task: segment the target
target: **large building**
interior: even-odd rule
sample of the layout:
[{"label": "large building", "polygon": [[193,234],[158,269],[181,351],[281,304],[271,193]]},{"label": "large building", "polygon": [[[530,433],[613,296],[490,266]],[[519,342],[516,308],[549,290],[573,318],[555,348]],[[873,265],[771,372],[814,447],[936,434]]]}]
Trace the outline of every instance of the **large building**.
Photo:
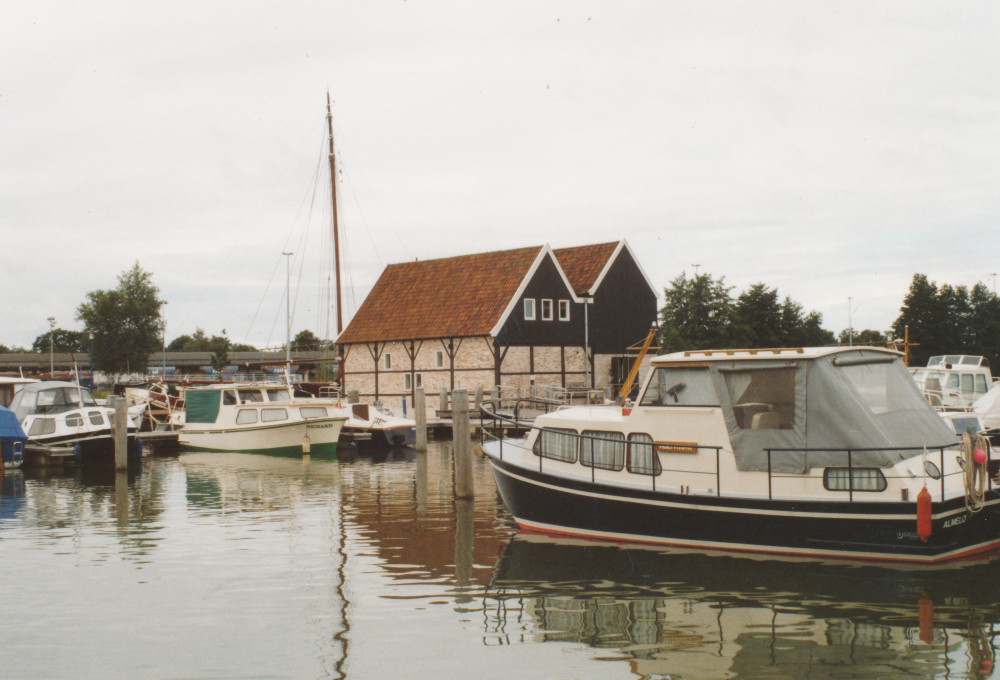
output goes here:
[{"label": "large building", "polygon": [[628,365],[627,349],[642,342],[657,319],[657,292],[625,240],[615,242],[552,250],[549,245],[389,265],[337,341],[344,351],[344,390],[358,390],[363,397],[386,400],[389,404],[412,400],[416,386],[425,388],[430,406],[441,388],[511,386],[545,385],[598,387],[621,382]]}]

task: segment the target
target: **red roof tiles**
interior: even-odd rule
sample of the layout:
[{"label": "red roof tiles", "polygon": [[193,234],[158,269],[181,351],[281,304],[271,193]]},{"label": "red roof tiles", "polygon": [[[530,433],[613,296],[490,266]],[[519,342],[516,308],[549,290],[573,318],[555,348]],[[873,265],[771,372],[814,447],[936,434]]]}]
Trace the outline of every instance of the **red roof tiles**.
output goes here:
[{"label": "red roof tiles", "polygon": [[[488,336],[499,320],[542,249],[538,246],[526,248],[388,265],[338,341],[343,344],[457,337]],[[553,251],[576,293],[584,293],[591,287],[618,243],[608,243]]]}]

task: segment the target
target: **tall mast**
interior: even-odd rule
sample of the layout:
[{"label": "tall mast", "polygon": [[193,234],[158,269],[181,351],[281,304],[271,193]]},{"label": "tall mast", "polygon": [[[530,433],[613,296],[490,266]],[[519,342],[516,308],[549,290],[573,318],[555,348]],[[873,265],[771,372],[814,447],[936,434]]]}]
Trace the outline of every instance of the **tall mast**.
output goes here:
[{"label": "tall mast", "polygon": [[336,171],[332,122],[332,113],[330,96],[328,91],[327,117],[329,136],[329,160],[331,176],[332,207],[333,213],[333,238],[335,274],[336,280],[337,332],[338,336],[343,332],[341,293],[340,259],[339,250],[339,236]]}]

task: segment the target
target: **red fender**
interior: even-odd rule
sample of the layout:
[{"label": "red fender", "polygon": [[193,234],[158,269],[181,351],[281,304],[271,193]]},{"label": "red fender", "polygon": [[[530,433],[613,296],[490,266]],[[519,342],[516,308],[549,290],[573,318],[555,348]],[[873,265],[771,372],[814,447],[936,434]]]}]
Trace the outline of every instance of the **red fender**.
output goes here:
[{"label": "red fender", "polygon": [[918,494],[916,499],[917,511],[917,532],[922,541],[926,543],[932,532],[932,503],[931,496],[925,485]]}]

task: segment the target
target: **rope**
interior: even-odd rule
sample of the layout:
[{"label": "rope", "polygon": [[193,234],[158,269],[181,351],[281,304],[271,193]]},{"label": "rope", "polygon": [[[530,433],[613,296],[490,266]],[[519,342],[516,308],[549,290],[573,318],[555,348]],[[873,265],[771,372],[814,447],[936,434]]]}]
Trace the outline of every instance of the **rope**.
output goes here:
[{"label": "rope", "polygon": [[978,448],[989,452],[989,442],[986,437],[981,434],[977,434],[974,445],[972,437],[969,433],[963,433],[961,437],[961,443],[964,478],[964,489],[967,509],[972,513],[978,512],[982,509],[985,496],[987,477],[986,463],[978,464],[973,460],[973,451]]}]

